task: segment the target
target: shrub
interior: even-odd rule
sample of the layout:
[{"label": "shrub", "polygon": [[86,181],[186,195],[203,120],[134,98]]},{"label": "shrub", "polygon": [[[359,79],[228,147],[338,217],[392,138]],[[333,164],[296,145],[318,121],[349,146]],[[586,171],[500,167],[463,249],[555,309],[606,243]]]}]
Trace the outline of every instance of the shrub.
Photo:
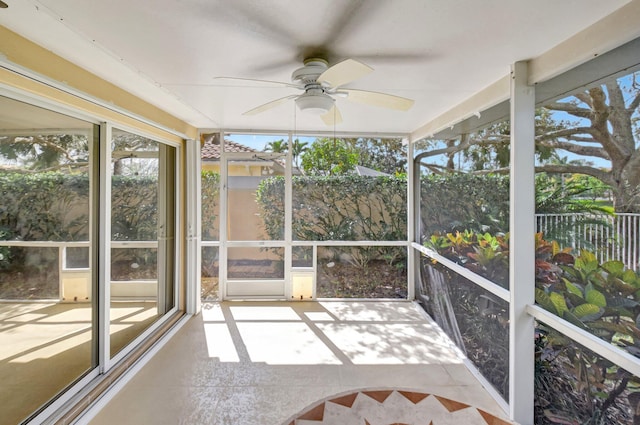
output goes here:
[{"label": "shrub", "polygon": [[[570,248],[561,249],[557,242],[544,240],[541,234],[536,234],[535,298],[538,305],[613,345],[619,347],[640,358],[640,275],[619,261],[608,261],[600,263],[592,252],[583,249],[578,255],[572,253]],[[580,419],[581,423],[606,423],[610,420],[619,421],[627,416],[629,405],[637,408],[638,395],[630,390],[640,384],[640,379],[604,360],[588,350],[580,348],[575,342],[540,322],[536,332],[537,410],[538,423],[572,423],[553,421],[565,418],[567,414]],[[504,287],[508,260],[508,235],[495,237],[489,234],[478,234],[468,231],[432,236],[426,244],[447,258]],[[468,303],[475,306],[480,295],[479,291]],[[573,391],[567,394],[567,388]]]},{"label": "shrub", "polygon": [[421,178],[421,233],[424,238],[436,233],[453,233],[457,231],[470,230],[483,233],[488,232],[495,234],[508,232],[509,224],[509,180],[508,176],[461,174],[435,175],[431,174]]},{"label": "shrub", "polygon": [[212,171],[201,171],[201,216],[202,240],[217,240],[219,236],[219,225],[217,220],[219,213],[218,209],[220,200],[219,190],[220,184],[220,174]]}]

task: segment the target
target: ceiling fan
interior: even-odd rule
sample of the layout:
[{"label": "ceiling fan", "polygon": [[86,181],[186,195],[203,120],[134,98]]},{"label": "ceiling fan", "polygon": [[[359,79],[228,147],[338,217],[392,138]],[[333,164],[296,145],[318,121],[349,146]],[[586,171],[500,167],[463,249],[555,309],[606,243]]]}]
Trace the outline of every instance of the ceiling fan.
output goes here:
[{"label": "ceiling fan", "polygon": [[350,101],[403,111],[410,109],[415,101],[410,99],[389,94],[345,88],[344,86],[372,72],[372,68],[365,64],[353,59],[346,59],[330,67],[325,59],[315,58],[305,59],[303,67],[296,69],[292,74],[290,83],[272,81],[225,77],[217,78],[246,81],[254,81],[281,85],[298,89],[304,93],[291,95],[271,101],[244,112],[243,115],[255,115],[271,109],[293,99],[299,110],[318,114],[327,126],[342,123],[342,117],[335,103],[336,98],[344,98]]}]

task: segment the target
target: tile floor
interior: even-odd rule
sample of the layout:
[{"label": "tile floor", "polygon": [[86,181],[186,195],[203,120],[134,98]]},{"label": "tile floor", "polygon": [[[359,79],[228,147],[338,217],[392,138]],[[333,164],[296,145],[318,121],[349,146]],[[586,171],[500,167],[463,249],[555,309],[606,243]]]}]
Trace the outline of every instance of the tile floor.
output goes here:
[{"label": "tile floor", "polygon": [[[91,425],[163,424],[268,425],[334,423],[294,419],[320,402],[342,394],[364,390],[392,388],[435,395],[468,404],[504,419],[505,414],[468,370],[444,334],[410,302],[347,302],[331,301],[290,303],[270,302],[229,302],[206,304],[201,315],[192,318],[178,332],[91,421]],[[400,421],[389,417],[370,422],[371,425],[386,425]],[[464,420],[467,425],[488,423],[479,415]]]}]

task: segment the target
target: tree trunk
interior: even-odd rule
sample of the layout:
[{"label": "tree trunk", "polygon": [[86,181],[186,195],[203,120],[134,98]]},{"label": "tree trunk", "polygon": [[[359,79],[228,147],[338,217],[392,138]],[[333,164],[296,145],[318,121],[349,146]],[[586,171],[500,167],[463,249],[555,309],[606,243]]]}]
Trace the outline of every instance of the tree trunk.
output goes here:
[{"label": "tree trunk", "polygon": [[632,122],[633,108],[628,108],[625,102],[622,90],[616,82],[612,81],[606,84],[606,94],[602,86],[589,89],[588,94],[591,100],[590,104],[592,111],[590,118],[593,138],[607,151],[611,160],[610,184],[613,190],[614,208],[616,212],[640,212],[640,152],[636,149]]}]

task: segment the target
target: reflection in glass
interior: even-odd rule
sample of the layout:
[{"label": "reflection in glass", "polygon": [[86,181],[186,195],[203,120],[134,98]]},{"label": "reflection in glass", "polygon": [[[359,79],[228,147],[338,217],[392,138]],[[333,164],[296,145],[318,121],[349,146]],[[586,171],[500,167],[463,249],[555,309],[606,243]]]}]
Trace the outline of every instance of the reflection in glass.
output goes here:
[{"label": "reflection in glass", "polygon": [[[93,161],[98,131],[93,124],[0,96],[0,301],[0,423],[19,424],[96,366],[94,331],[94,311],[95,299],[92,295],[91,229],[89,223],[91,177],[88,164]],[[67,246],[70,242],[87,244],[80,248]]]},{"label": "reflection in glass", "polygon": [[59,253],[59,248],[19,247],[2,247],[8,257],[7,266],[0,275],[0,299],[7,300],[59,300],[60,296]]},{"label": "reflection in glass", "polygon": [[114,129],[112,143],[112,198],[111,227],[113,245],[111,259],[110,307],[110,351],[112,357],[125,347],[153,323],[174,306],[174,264],[175,196],[173,191],[175,182],[175,148],[131,133]]},{"label": "reflection in glass", "polygon": [[118,281],[158,280],[158,256],[156,248],[117,248],[111,250],[111,281]]},{"label": "reflection in glass", "polygon": [[420,274],[416,287],[416,296],[423,307],[453,341],[467,356],[484,376],[507,401],[509,394],[509,339],[508,318],[509,314],[508,303],[454,272],[438,264],[434,264],[430,258],[422,257]]},{"label": "reflection in glass", "polygon": [[402,247],[361,246],[345,247],[318,247],[317,298],[407,298],[407,275],[406,248]]}]

